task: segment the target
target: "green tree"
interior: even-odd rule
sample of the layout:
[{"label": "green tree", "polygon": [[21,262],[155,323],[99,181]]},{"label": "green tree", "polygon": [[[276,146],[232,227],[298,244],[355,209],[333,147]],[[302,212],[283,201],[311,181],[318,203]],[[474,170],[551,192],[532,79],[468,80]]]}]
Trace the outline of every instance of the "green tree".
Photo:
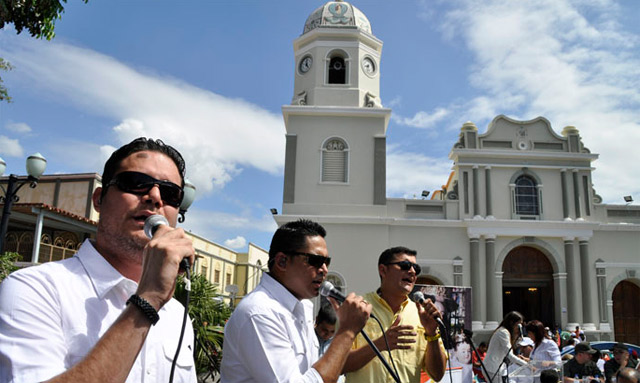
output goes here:
[{"label": "green tree", "polygon": [[[26,0],[0,0],[0,29],[4,28],[5,24],[13,23],[17,33],[20,34],[25,28],[33,37],[51,39],[55,36],[55,20],[59,19],[64,11],[64,7],[62,3],[66,3],[66,0]],[[89,0],[83,0],[86,4]]]},{"label": "green tree", "polygon": [[[7,88],[3,85],[3,81],[1,77],[0,78],[0,102],[2,101],[11,102],[11,97],[9,96]],[[0,71],[7,71],[13,69],[13,67],[10,63],[5,60],[1,58],[0,59]]]},{"label": "green tree", "polygon": [[[6,24],[13,24],[18,35],[25,29],[34,37],[50,40],[55,36],[55,21],[60,18],[64,10],[63,1],[65,4],[67,0],[27,0],[0,0],[0,29],[4,28]],[[10,102],[11,98],[8,94],[7,89],[3,84],[0,76],[0,102],[5,101]],[[10,70],[12,67],[8,62],[0,58],[0,70]],[[83,0],[86,4],[89,0]]]},{"label": "green tree", "polygon": [[[219,373],[222,354],[224,325],[231,314],[231,309],[222,301],[215,285],[208,281],[203,275],[196,274],[191,277],[191,292],[189,306],[189,314],[191,318],[195,335],[195,350],[194,357],[198,374],[202,378],[210,375],[215,378]],[[180,277],[173,297],[184,303],[186,299],[186,292],[184,283]]]},{"label": "green tree", "polygon": [[20,254],[13,252],[6,252],[0,255],[0,282],[5,278],[12,272],[19,268],[15,266],[15,262],[20,259]]}]

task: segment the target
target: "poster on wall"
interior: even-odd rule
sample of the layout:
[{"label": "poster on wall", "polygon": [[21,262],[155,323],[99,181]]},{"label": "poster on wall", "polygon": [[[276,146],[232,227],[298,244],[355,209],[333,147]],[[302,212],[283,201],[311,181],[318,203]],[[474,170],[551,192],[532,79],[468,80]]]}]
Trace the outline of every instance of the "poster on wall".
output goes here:
[{"label": "poster on wall", "polygon": [[443,335],[443,340],[448,350],[451,357],[451,367],[462,367],[462,382],[472,382],[472,351],[470,343],[467,340],[463,330],[471,330],[472,322],[472,301],[471,288],[467,287],[432,285],[420,285],[416,284],[413,291],[421,291],[426,299],[431,299],[442,314],[444,324],[447,328],[446,335]]}]

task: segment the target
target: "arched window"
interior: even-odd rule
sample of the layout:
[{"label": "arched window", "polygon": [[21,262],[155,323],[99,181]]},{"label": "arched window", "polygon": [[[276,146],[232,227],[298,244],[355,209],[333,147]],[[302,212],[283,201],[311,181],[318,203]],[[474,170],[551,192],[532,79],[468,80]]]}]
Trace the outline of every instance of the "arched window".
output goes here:
[{"label": "arched window", "polygon": [[539,189],[535,179],[527,175],[521,175],[515,180],[514,191],[514,200],[515,214],[522,219],[534,219],[541,214],[540,206]]},{"label": "arched window", "polygon": [[348,147],[346,142],[339,138],[330,138],[325,141],[322,148],[322,182],[339,182],[346,183],[348,180]]},{"label": "arched window", "polygon": [[339,55],[335,55],[329,59],[328,78],[328,84],[347,84],[347,71],[345,59]]}]

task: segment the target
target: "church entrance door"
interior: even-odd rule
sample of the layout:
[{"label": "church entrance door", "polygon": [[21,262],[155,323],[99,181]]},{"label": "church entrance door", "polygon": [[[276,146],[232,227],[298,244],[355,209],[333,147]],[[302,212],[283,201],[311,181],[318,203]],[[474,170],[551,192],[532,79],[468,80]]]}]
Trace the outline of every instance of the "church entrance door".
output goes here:
[{"label": "church entrance door", "polygon": [[535,319],[539,320],[552,329],[555,323],[553,276],[553,267],[545,255],[538,249],[526,246],[520,246],[509,252],[503,264],[503,313],[505,314],[511,311],[518,311],[524,315],[526,322]]}]

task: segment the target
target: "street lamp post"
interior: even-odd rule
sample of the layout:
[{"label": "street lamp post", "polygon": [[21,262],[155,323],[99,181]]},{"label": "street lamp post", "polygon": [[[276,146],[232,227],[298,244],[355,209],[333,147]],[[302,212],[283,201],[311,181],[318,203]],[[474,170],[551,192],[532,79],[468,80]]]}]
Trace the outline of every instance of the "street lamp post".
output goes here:
[{"label": "street lamp post", "polygon": [[184,190],[184,195],[183,200],[179,208],[179,213],[178,222],[183,223],[185,219],[185,215],[188,209],[194,201],[196,192],[196,187],[187,179],[185,179]]},{"label": "street lamp post", "polygon": [[[28,182],[31,188],[35,188],[39,179],[44,172],[46,167],[46,159],[39,153],[35,153],[27,158],[26,163],[26,168],[28,176],[26,180],[19,180],[18,176],[14,174],[10,174],[6,189],[2,188],[5,195],[0,197],[0,202],[4,203],[2,218],[0,225],[0,254],[4,253],[6,237],[11,210],[13,203],[20,201],[17,192]],[[0,174],[1,176],[6,168],[6,162],[0,157]]]}]

